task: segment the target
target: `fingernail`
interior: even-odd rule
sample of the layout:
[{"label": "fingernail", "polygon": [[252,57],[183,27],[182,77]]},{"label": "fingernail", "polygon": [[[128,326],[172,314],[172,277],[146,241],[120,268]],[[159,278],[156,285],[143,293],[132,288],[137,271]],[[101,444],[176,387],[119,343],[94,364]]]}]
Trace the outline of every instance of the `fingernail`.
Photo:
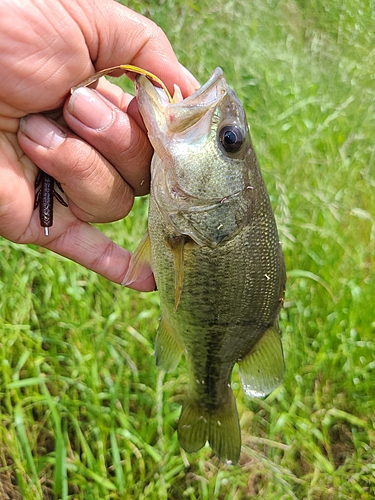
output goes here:
[{"label": "fingernail", "polygon": [[103,129],[108,127],[114,121],[114,112],[104,101],[96,91],[82,86],[74,91],[69,101],[68,107],[68,111],[86,126],[92,129]]},{"label": "fingernail", "polygon": [[52,121],[41,115],[36,114],[34,115],[28,115],[22,118],[20,122],[20,129],[29,139],[47,149],[55,149],[65,140],[66,134]]},{"label": "fingernail", "polygon": [[193,87],[196,89],[200,88],[201,85],[188,69],[180,63],[180,66],[185,75]]}]

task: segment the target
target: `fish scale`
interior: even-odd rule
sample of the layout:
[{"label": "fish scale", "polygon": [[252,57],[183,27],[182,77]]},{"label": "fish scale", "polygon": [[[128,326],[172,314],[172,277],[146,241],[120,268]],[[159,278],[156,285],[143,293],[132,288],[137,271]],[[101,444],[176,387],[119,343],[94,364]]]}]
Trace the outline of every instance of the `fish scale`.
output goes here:
[{"label": "fish scale", "polygon": [[139,108],[155,151],[151,169],[151,187],[148,232],[132,258],[126,282],[130,282],[141,275],[144,261],[151,263],[160,296],[161,318],[155,345],[156,364],[162,369],[169,372],[175,369],[182,354],[186,356],[190,382],[177,428],[180,445],[188,452],[196,452],[208,441],[214,452],[225,462],[234,463],[238,461],[241,447],[241,436],[236,404],[231,388],[231,374],[234,364],[238,363],[243,389],[248,396],[265,396],[281,382],[284,370],[283,356],[278,323],[278,317],[285,289],[285,268],[272,209],[253,148],[243,107],[235,94],[227,85],[222,70],[218,68],[204,85],[188,98],[168,103],[157,89],[144,77],[137,77],[136,83]]},{"label": "fish scale", "polygon": [[[184,337],[184,344],[188,346],[191,341],[188,333],[181,334],[182,326],[203,344],[205,340],[210,341],[212,328],[217,340],[220,334],[225,340],[225,347],[222,355],[229,356],[234,362],[248,353],[258,336],[258,331],[263,331],[275,321],[279,308],[280,284],[275,286],[274,280],[265,278],[269,276],[275,275],[278,262],[278,255],[272,255],[266,260],[262,258],[262,267],[254,267],[253,263],[260,260],[259,249],[263,247],[261,238],[257,238],[250,225],[236,237],[225,245],[212,249],[205,247],[186,248],[184,254],[184,282],[180,303],[176,312],[173,312],[174,302],[174,285],[175,275],[172,255],[166,260],[165,236],[163,236],[164,224],[159,224],[162,220],[151,200],[149,226],[149,232],[153,242],[152,250],[154,266],[154,272],[161,300],[162,312],[175,327],[177,333]],[[196,335],[196,327],[201,326],[202,334]],[[250,325],[254,325],[250,332]]]}]

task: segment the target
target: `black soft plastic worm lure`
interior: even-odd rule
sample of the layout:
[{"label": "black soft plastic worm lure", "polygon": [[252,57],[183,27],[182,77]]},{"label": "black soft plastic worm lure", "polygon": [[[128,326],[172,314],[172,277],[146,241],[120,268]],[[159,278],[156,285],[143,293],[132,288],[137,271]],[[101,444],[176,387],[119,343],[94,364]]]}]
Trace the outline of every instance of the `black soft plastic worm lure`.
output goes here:
[{"label": "black soft plastic worm lure", "polygon": [[59,182],[49,175],[42,171],[39,171],[35,183],[35,188],[40,187],[35,196],[34,207],[34,211],[39,205],[39,213],[40,223],[44,230],[45,237],[49,235],[49,229],[53,224],[53,198],[55,197],[59,203],[68,208],[68,205],[58,192],[55,189],[55,183],[62,193],[64,192]]},{"label": "black soft plastic worm lure", "polygon": [[[34,210],[39,206],[39,214],[41,226],[44,227],[45,236],[49,236],[49,229],[53,224],[53,198],[55,197],[63,206],[68,207],[68,205],[58,192],[54,188],[55,183],[62,193],[64,192],[59,182],[49,175],[42,171],[39,171],[35,184],[35,188],[40,187],[35,196]],[[77,86],[72,88],[71,93],[78,88],[88,86],[100,78],[116,70],[124,70],[127,72],[135,73],[144,75],[153,81],[157,82],[164,90],[170,102],[174,102],[172,98],[163,82],[156,76],[146,70],[137,67],[132,65],[121,65],[102,70],[96,73]]]}]

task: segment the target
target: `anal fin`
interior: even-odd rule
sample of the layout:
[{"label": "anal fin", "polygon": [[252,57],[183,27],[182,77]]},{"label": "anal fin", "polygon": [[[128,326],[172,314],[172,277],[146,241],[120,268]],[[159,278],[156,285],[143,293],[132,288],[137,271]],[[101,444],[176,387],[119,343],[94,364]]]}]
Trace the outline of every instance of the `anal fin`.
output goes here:
[{"label": "anal fin", "polygon": [[262,397],[267,395],[279,385],[283,378],[285,368],[284,363],[283,352],[278,324],[276,323],[268,329],[254,347],[239,363],[240,377],[243,389],[246,394],[251,397]]}]

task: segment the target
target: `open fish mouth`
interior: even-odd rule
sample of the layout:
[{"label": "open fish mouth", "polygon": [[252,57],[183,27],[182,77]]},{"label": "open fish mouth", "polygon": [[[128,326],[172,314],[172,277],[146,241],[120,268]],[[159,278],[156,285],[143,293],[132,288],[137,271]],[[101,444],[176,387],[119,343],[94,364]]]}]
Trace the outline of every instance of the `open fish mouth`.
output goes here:
[{"label": "open fish mouth", "polygon": [[[225,93],[227,87],[222,69],[218,66],[212,73],[209,79],[191,95],[184,99],[182,97],[179,90],[179,87],[175,85],[175,96],[177,88],[177,96],[173,98],[172,104],[178,105],[182,100],[185,106],[198,105],[201,101],[208,102],[215,101],[218,93]],[[141,88],[147,93],[150,99],[151,99],[161,107],[165,107],[167,104],[171,104],[168,100],[167,95],[163,89],[154,86],[146,76],[142,75],[137,75],[135,82],[135,87],[137,94]],[[222,89],[220,89],[220,82],[221,84]]]},{"label": "open fish mouth", "polygon": [[170,132],[180,132],[193,125],[211,109],[213,109],[224,98],[228,91],[228,87],[221,68],[216,68],[211,75],[208,81],[187,98],[183,99],[179,87],[175,85],[175,90],[172,102],[169,102],[166,94],[164,90],[156,87],[144,75],[138,75],[136,79],[135,86],[139,105],[142,109],[142,115],[156,115],[159,113],[163,114],[167,127]]},{"label": "open fish mouth", "polygon": [[[227,86],[222,69],[218,67],[213,72],[208,80],[198,89],[192,94],[183,100],[183,106],[196,106],[203,103],[216,104],[217,100],[225,94],[227,90]],[[180,103],[176,102],[177,108]]]}]

